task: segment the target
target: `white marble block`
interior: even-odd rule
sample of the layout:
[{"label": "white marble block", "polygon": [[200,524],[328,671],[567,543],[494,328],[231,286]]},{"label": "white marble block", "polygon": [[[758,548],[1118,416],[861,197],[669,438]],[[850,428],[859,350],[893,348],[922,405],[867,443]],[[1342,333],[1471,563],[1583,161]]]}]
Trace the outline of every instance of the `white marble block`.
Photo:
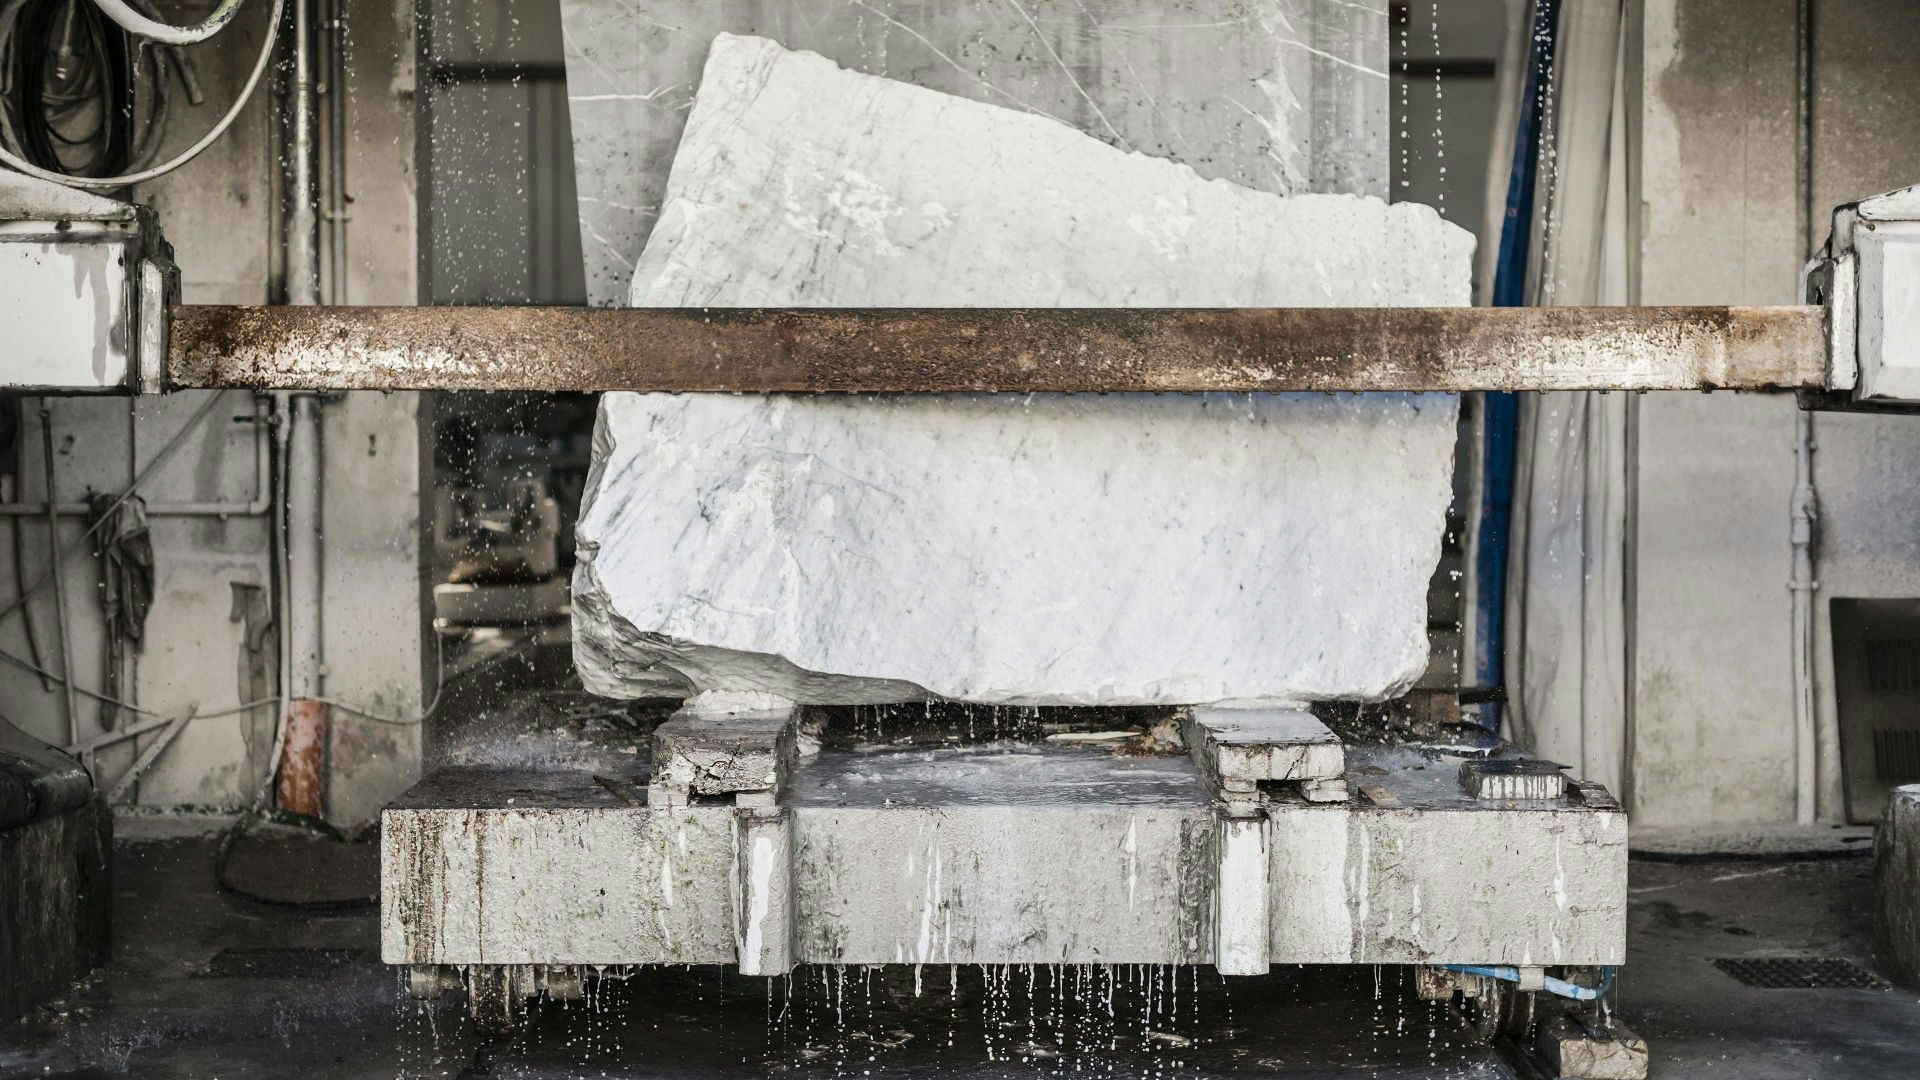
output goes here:
[{"label": "white marble block", "polygon": [[[873,397],[608,394],[603,400],[579,538],[574,610],[576,663],[590,689],[619,696],[671,672],[693,689],[766,691],[806,702],[881,702],[931,695],[1000,704],[1252,703],[1395,696],[1427,665],[1425,589],[1437,559],[1448,504],[1456,403],[1450,396],[1025,396]],[[635,269],[633,303],[648,306],[1348,306],[1466,304],[1472,239],[1424,207],[1345,196],[1276,196],[1201,178],[1183,166],[1118,150],[1049,120],[854,72],[758,38],[716,38],[673,170],[660,220]]]}]

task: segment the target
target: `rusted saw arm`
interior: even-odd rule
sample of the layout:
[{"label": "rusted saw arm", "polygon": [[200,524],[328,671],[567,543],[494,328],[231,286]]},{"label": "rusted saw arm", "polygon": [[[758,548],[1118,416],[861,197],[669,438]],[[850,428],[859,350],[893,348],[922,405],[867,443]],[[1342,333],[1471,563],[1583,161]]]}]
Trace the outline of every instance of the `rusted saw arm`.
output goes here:
[{"label": "rusted saw arm", "polygon": [[1169,392],[1822,389],[1827,373],[1825,314],[1820,307],[1117,309],[599,309],[560,307],[257,307],[184,305],[173,309],[167,382],[174,388],[899,393],[972,392]]}]

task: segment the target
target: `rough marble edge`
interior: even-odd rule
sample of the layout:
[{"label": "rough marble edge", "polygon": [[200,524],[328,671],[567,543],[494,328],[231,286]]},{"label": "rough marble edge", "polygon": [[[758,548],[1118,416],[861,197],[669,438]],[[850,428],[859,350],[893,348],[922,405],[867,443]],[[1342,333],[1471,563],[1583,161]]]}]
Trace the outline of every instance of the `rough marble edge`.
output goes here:
[{"label": "rough marble edge", "polygon": [[[1078,10],[1085,22],[1060,26],[1034,10],[1055,46],[1151,28],[1165,55],[1122,57],[1108,78],[1094,84],[1044,54],[1004,47],[1022,42],[1030,29],[981,7],[975,27],[914,5],[876,21],[867,5],[847,6],[827,15],[802,7],[753,9],[714,1],[666,24],[624,0],[562,0],[566,56],[591,304],[606,307],[626,302],[634,257],[652,229],[665,178],[652,162],[672,158],[688,103],[697,93],[700,35],[749,23],[760,32],[852,62],[854,49],[871,75],[912,76],[936,89],[987,96],[1025,110],[1078,116],[1083,101],[1096,107],[1075,128],[1099,138],[1113,125],[1122,141],[1162,154],[1192,154],[1192,119],[1222,100],[1245,114],[1226,123],[1259,127],[1267,139],[1204,149],[1194,163],[1209,175],[1283,194],[1299,193],[1302,179],[1311,191],[1387,194],[1386,10],[1347,2],[1323,9],[1304,23],[1302,7],[1282,25],[1259,19],[1248,25],[1273,44],[1264,57],[1233,53],[1235,80],[1225,95],[1169,94],[1209,39],[1234,30],[1210,16],[1167,28],[1151,4],[1130,12]],[[942,65],[941,57],[978,42],[999,53],[986,67]],[[637,144],[651,151],[638,166],[630,155]],[[1234,16],[1239,5],[1197,7]],[[643,38],[649,47],[635,51],[631,42]]]},{"label": "rough marble edge", "polygon": [[795,758],[797,709],[742,713],[711,713],[678,711],[651,734],[654,769],[649,786],[650,802],[656,788],[666,795],[683,792],[708,796],[748,792],[776,792],[781,788]]}]

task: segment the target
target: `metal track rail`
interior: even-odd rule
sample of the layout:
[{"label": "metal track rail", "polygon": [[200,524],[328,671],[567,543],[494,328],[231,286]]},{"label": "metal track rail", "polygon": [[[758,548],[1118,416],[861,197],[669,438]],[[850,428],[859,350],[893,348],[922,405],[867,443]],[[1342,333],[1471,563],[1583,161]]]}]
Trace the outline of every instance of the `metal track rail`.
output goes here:
[{"label": "metal track rail", "polygon": [[1811,390],[1823,388],[1827,370],[1825,315],[1818,307],[1119,309],[609,309],[543,307],[258,307],[185,305],[173,309],[168,382],[174,388],[369,390],[425,389],[708,392],[1185,392],[1563,390]]}]

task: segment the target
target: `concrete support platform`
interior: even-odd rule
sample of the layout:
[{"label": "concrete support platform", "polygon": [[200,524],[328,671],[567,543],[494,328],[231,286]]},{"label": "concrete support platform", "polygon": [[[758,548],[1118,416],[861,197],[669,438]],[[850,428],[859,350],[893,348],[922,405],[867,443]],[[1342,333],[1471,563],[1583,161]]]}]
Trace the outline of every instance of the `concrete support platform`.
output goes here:
[{"label": "concrete support platform", "polygon": [[1229,810],[1185,757],[1119,757],[1101,750],[1004,743],[971,748],[830,750],[800,762],[773,818],[763,809],[707,804],[630,806],[587,773],[454,768],[431,775],[384,813],[381,954],[391,964],[745,964],[765,974],[796,964],[1219,964],[1225,971],[1258,971],[1263,963],[1619,964],[1625,955],[1626,845],[1624,815],[1577,799],[1519,805],[1473,800],[1458,784],[1459,760],[1437,750],[1350,748],[1347,767],[1381,798],[1320,805],[1295,797]]}]

